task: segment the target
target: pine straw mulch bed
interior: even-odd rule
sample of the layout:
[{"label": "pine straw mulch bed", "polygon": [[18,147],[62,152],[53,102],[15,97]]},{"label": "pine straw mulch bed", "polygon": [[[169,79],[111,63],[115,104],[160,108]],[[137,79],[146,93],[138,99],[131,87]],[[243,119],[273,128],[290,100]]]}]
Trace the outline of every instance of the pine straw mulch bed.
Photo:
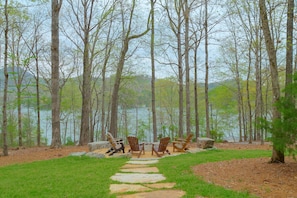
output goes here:
[{"label": "pine straw mulch bed", "polygon": [[[229,189],[248,192],[259,197],[268,198],[297,198],[297,190],[296,186],[297,180],[297,162],[291,157],[285,157],[285,163],[269,163],[270,158],[243,159],[210,163],[198,165],[192,168],[194,172],[197,176],[202,177],[205,181],[219,185]],[[217,145],[217,147],[223,149],[258,149],[273,150],[269,144],[261,145],[256,143],[252,144],[240,143],[222,143]]]}]

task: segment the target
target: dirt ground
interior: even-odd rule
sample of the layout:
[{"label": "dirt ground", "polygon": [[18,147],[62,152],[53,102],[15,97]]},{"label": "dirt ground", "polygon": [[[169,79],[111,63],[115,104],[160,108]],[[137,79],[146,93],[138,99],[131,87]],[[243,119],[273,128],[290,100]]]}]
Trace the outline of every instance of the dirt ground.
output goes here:
[{"label": "dirt ground", "polygon": [[[297,162],[290,157],[285,157],[285,163],[280,163],[276,164],[269,163],[270,158],[243,159],[204,164],[193,167],[193,170],[197,176],[201,177],[210,183],[213,183],[224,187],[230,189],[241,191],[246,191],[259,197],[268,198],[297,198],[297,190],[296,186],[297,178]],[[268,144],[263,145],[255,144],[223,143],[215,145],[221,149],[259,149],[272,150],[272,147]]]},{"label": "dirt ground", "polygon": [[[242,191],[246,191],[259,197],[280,198],[297,198],[297,190],[296,186],[297,178],[297,162],[290,158],[286,157],[286,164],[269,164],[269,158],[246,159],[226,161],[224,162],[209,163],[195,166],[193,170],[196,175],[211,183],[217,184],[226,188]],[[9,156],[2,156],[2,150],[0,150],[0,167],[12,164],[21,163],[65,157],[74,152],[89,151],[87,146],[72,146],[68,147],[64,147],[61,149],[51,149],[47,147],[40,147],[16,149],[9,149]],[[250,149],[259,149],[272,150],[271,146],[268,144],[262,145],[255,143],[251,144],[241,143],[220,143],[214,145],[219,149],[237,149],[241,150]],[[146,152],[146,155],[150,155],[150,152]]]}]

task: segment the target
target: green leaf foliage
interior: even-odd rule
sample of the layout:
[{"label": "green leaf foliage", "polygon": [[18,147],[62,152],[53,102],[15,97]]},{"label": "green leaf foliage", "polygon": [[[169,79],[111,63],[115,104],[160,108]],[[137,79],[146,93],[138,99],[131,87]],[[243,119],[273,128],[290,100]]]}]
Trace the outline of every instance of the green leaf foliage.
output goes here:
[{"label": "green leaf foliage", "polygon": [[82,100],[81,93],[79,89],[79,84],[77,79],[76,78],[72,79],[70,78],[63,88],[61,94],[61,108],[64,112],[65,111],[77,110],[81,108]]},{"label": "green leaf foliage", "polygon": [[297,139],[297,110],[296,106],[297,88],[297,72],[294,76],[294,80],[292,84],[288,86],[284,89],[284,92],[289,93],[290,97],[286,96],[282,96],[276,104],[277,109],[281,114],[281,118],[270,121],[268,120],[261,120],[261,127],[269,131],[272,135],[271,139],[275,148],[279,151],[283,153],[287,151],[291,155],[295,156],[297,149],[296,141]]}]

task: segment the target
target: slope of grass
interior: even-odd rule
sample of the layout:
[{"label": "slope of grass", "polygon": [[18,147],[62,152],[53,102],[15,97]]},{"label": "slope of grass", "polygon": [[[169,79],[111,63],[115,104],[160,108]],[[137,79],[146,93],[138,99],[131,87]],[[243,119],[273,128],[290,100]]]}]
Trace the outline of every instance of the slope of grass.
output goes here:
[{"label": "slope of grass", "polygon": [[[24,164],[13,165],[0,168],[0,198],[9,197],[31,198],[38,197],[38,198],[47,197],[53,198],[68,197],[74,198],[79,197],[95,197],[110,198],[116,195],[109,195],[109,187],[112,182],[110,178],[113,175],[120,169],[128,159],[118,158],[110,158],[98,159],[86,157],[68,157]],[[271,155],[271,151],[251,150],[211,150],[213,151],[201,152],[194,154],[189,154],[172,157],[162,158],[156,165],[161,173],[166,177],[168,182],[176,182],[175,188],[183,190],[187,193],[184,197],[189,198],[194,198],[200,195],[206,197],[226,197],[230,198],[247,197],[253,197],[246,192],[237,192],[220,187],[206,182],[193,174],[191,167],[203,163],[245,158],[268,157]]]},{"label": "slope of grass", "polygon": [[98,159],[86,157],[65,157],[67,158],[56,159],[36,162],[18,165],[13,165],[0,168],[0,197],[6,198],[11,197],[29,198],[39,197],[37,198],[48,197],[54,198],[69,197],[73,198],[78,197],[116,197],[109,195],[109,187],[111,183],[110,177],[119,171],[120,167],[129,159],[118,159],[114,158]]},{"label": "slope of grass", "polygon": [[[186,192],[186,198],[194,198],[198,196],[211,197],[234,198],[255,197],[245,192],[237,192],[230,190],[224,188],[213,184],[208,183],[193,174],[191,167],[203,163],[221,161],[234,159],[251,158],[263,157],[267,157],[271,155],[271,151],[253,150],[213,150],[206,152],[201,152],[193,154],[180,155],[175,157],[162,158],[156,166],[158,167],[160,172],[166,177],[168,182],[175,182],[176,184],[175,188],[180,189]],[[231,173],[225,173],[228,174],[233,174]]]}]

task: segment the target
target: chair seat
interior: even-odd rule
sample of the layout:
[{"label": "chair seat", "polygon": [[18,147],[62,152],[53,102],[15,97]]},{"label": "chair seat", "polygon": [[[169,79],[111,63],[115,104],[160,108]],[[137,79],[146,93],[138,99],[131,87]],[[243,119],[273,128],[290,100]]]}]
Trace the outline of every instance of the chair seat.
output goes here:
[{"label": "chair seat", "polygon": [[155,143],[157,144],[152,144],[152,149],[157,150],[158,150],[159,146],[159,143]]},{"label": "chair seat", "polygon": [[137,146],[133,148],[135,148],[134,152],[135,151],[139,151],[144,150],[144,144],[142,143]]},{"label": "chair seat", "polygon": [[138,158],[140,157],[141,153],[145,154],[144,145],[144,143],[140,143],[138,142],[138,138],[133,136],[128,136],[127,139],[130,146],[130,148],[129,153],[130,151],[133,155],[133,152],[139,152],[138,154]]},{"label": "chair seat", "polygon": [[173,144],[173,153],[176,149],[179,152],[185,152],[187,150],[193,136],[193,133],[191,133],[186,137],[188,138],[184,139],[179,138],[172,142]]},{"label": "chair seat", "polygon": [[[166,138],[161,138],[159,143],[153,143],[152,146],[152,156],[154,152],[155,153],[157,153],[155,154],[159,157],[166,152],[167,153],[170,155],[170,153],[167,148],[168,144],[170,140],[170,137],[164,137]],[[161,153],[163,154],[160,154]]]},{"label": "chair seat", "polygon": [[183,144],[178,142],[176,144],[175,142],[175,147],[179,149],[182,149],[183,148]]}]

